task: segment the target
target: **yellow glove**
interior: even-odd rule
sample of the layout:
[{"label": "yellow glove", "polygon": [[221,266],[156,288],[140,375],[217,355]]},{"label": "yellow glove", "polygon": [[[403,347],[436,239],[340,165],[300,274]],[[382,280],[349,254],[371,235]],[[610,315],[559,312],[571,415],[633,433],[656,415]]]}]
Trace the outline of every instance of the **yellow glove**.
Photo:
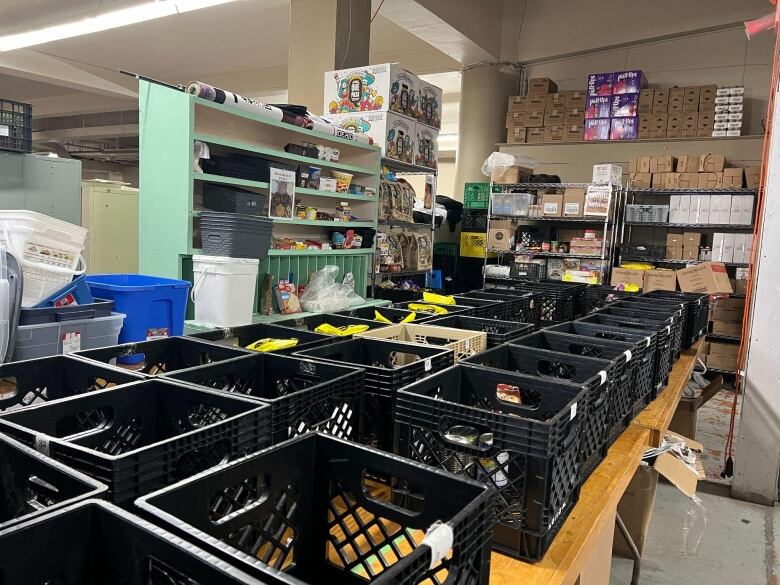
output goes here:
[{"label": "yellow glove", "polygon": [[435,293],[427,292],[423,292],[423,301],[427,303],[431,303],[439,305],[452,305],[456,304],[455,300],[452,296],[446,295],[440,295]]},{"label": "yellow glove", "polygon": [[375,314],[374,321],[391,324],[392,322],[381,314],[379,311],[375,310]]},{"label": "yellow glove", "polygon": [[315,328],[315,332],[333,336],[344,337],[349,336],[369,330],[369,325],[352,325],[337,327],[331,325],[327,323],[324,323]]},{"label": "yellow glove", "polygon": [[415,312],[411,312],[410,314],[405,317],[401,321],[401,323],[408,323],[413,322],[416,318],[416,314]]},{"label": "yellow glove", "polygon": [[630,284],[626,284],[624,290],[627,292],[639,292],[640,288],[637,284],[629,283]]},{"label": "yellow glove", "polygon": [[442,314],[448,314],[448,310],[441,306],[429,304],[412,303],[407,306],[411,310],[429,313]]},{"label": "yellow glove", "polygon": [[295,347],[298,342],[298,338],[284,339],[263,338],[248,345],[246,349],[259,352],[271,352],[283,350],[291,347]]}]

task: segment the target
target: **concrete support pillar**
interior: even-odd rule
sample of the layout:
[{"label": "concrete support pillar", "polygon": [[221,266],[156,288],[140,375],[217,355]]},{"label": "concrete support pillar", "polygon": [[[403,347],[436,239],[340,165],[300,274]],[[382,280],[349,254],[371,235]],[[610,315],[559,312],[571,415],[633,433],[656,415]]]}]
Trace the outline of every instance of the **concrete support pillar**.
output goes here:
[{"label": "concrete support pillar", "polygon": [[290,0],[289,54],[288,67],[288,103],[306,105],[313,113],[322,114],[324,73],[330,70],[368,65],[370,33],[371,1],[367,0]]},{"label": "concrete support pillar", "polygon": [[509,72],[502,72],[502,65],[484,65],[465,70],[461,76],[461,91],[454,191],[453,196],[462,201],[464,183],[469,182],[481,182],[486,180],[481,171],[481,167],[486,157],[496,150],[495,144],[506,140],[506,106],[508,97],[518,93],[518,74]]}]

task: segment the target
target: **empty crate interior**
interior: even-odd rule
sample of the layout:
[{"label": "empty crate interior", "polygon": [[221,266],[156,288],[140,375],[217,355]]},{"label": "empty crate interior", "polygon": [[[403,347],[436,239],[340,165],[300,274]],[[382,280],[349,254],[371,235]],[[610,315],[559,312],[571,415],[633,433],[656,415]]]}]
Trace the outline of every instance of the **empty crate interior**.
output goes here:
[{"label": "empty crate interior", "polygon": [[555,332],[560,332],[606,340],[641,343],[639,342],[649,342],[648,337],[654,334],[649,331],[645,334],[635,328],[625,328],[610,322],[602,323],[598,317],[593,321],[581,321],[562,323],[549,328],[548,331]]},{"label": "empty crate interior", "polygon": [[542,331],[513,340],[512,344],[542,349],[587,357],[610,360],[619,357],[632,348],[634,344],[626,342],[614,341],[597,337],[588,337],[581,335],[571,335],[563,333],[557,333]]},{"label": "empty crate interior", "polygon": [[373,322],[363,319],[359,319],[339,314],[319,314],[303,317],[293,318],[277,322],[277,326],[288,330],[292,329],[310,331],[314,331],[322,325],[326,324],[336,328],[344,329],[355,325],[370,329],[383,327],[387,324],[377,322]]},{"label": "empty crate interior", "polygon": [[292,353],[306,347],[311,347],[318,344],[331,342],[333,337],[322,334],[301,330],[292,333],[289,328],[281,328],[273,324],[259,323],[237,327],[201,332],[193,335],[195,338],[218,342],[223,341],[227,344],[244,348],[262,339],[285,339],[296,338],[299,342],[294,346],[274,353]]},{"label": "empty crate interior", "polygon": [[389,307],[362,307],[341,312],[341,313],[347,316],[374,321],[382,321],[378,315],[394,323],[399,323],[408,318],[413,312],[415,315],[414,322],[418,322],[430,319],[431,315],[404,309]]},{"label": "empty crate interior", "polygon": [[[357,338],[313,349],[306,352],[306,356],[313,357],[373,368],[384,369],[397,369],[414,363],[424,359],[447,355],[448,351],[418,344],[399,343],[386,340],[375,340],[367,338]],[[433,366],[427,365],[428,371]]]}]

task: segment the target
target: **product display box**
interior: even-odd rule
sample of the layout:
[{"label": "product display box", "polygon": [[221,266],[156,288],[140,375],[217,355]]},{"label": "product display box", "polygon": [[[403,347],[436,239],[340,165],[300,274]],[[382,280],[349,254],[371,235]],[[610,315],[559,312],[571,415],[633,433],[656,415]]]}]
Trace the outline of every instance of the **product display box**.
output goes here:
[{"label": "product display box", "polygon": [[613,74],[612,95],[631,94],[637,94],[645,87],[645,78],[641,70],[618,71]]},{"label": "product display box", "polygon": [[442,106],[443,94],[442,89],[430,83],[418,78],[417,81],[418,106],[416,112],[416,118],[418,122],[437,129],[441,127]]},{"label": "product display box", "polygon": [[732,294],[733,292],[724,264],[717,262],[706,262],[692,266],[687,267],[677,271],[677,280],[681,291],[698,293],[717,294],[725,293]]},{"label": "product display box", "polygon": [[414,146],[414,164],[426,168],[433,169],[437,169],[438,151],[438,130],[423,124],[417,124],[416,129],[416,138]]},{"label": "product display box", "polygon": [[[375,144],[379,145],[383,156],[406,163],[414,163],[417,151],[417,123],[408,117],[391,112],[361,112],[353,114],[333,114],[328,117],[336,126],[360,134],[364,134],[372,138]],[[434,129],[426,128],[429,133],[437,133]]]},{"label": "product display box", "polygon": [[582,123],[578,124],[567,125],[564,128],[564,141],[569,142],[577,142],[583,140],[584,125]]},{"label": "product display box", "polygon": [[656,290],[675,291],[677,287],[677,281],[676,272],[671,270],[664,270],[656,269],[654,270],[648,270],[644,272],[643,287],[643,292],[650,292]]},{"label": "product display box", "polygon": [[563,202],[563,217],[572,217],[576,218],[583,217],[585,196],[585,189],[575,188],[567,188],[564,193]]},{"label": "product display box", "polygon": [[592,97],[599,96],[611,96],[613,92],[614,73],[599,73],[597,74],[590,74],[588,78],[588,83],[587,87],[588,95]]},{"label": "product display box", "polygon": [[[324,111],[329,114],[344,114],[369,111],[388,111],[416,118],[419,110],[418,87],[419,80],[417,76],[396,64],[381,64],[326,72],[324,78]],[[441,120],[441,99],[439,99],[438,119]]]},{"label": "product display box", "polygon": [[710,195],[710,224],[729,224],[732,204],[732,195],[724,194]]},{"label": "product display box", "polygon": [[733,225],[748,225],[752,223],[753,216],[754,196],[752,195],[733,195],[732,198],[729,223]]},{"label": "product display box", "polygon": [[583,138],[585,141],[608,140],[610,136],[611,122],[609,118],[598,118],[594,119],[586,119],[584,125],[584,131]]},{"label": "product display box", "polygon": [[638,113],[651,113],[653,109],[654,97],[654,89],[644,89],[639,92]]},{"label": "product display box", "polygon": [[690,206],[688,216],[688,223],[697,224],[710,224],[710,207],[711,195],[690,195]]},{"label": "product display box", "polygon": [[620,117],[620,118],[611,118],[610,136],[610,140],[633,140],[639,138],[639,126],[637,117]]},{"label": "product display box", "polygon": [[586,99],[585,108],[585,119],[609,118],[611,111],[611,96],[591,96]]},{"label": "product display box", "polygon": [[598,164],[593,165],[592,174],[592,183],[595,185],[621,185],[623,169],[620,165],[612,164]]},{"label": "product display box", "polygon": [[653,107],[652,109],[653,113],[668,113],[669,92],[669,88],[657,88],[653,90]]},{"label": "product display box", "polygon": [[[640,95],[636,93],[626,93],[628,94],[613,95],[611,101],[610,116],[614,118],[617,117],[633,117],[638,115],[639,111],[639,105]],[[599,118],[603,116],[595,116]]]},{"label": "product display box", "polygon": [[561,217],[563,209],[563,195],[557,194],[544,194],[542,197],[542,215],[546,217]]}]

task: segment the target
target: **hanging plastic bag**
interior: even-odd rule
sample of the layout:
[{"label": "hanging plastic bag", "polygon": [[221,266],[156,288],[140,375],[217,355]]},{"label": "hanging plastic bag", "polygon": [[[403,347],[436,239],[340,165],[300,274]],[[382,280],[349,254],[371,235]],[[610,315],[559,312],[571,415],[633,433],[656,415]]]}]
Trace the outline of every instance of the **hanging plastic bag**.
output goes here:
[{"label": "hanging plastic bag", "polygon": [[514,166],[518,166],[530,169],[534,169],[537,165],[536,160],[523,156],[518,156],[510,154],[498,152],[492,152],[484,162],[481,168],[481,173],[487,177],[491,177],[493,170],[503,172],[507,169]]},{"label": "hanging plastic bag", "polygon": [[309,282],[300,298],[300,303],[305,311],[325,313],[346,310],[353,306],[365,303],[365,299],[356,294],[353,288],[349,285],[335,282],[339,271],[338,267],[334,265],[328,265],[312,275]]}]

